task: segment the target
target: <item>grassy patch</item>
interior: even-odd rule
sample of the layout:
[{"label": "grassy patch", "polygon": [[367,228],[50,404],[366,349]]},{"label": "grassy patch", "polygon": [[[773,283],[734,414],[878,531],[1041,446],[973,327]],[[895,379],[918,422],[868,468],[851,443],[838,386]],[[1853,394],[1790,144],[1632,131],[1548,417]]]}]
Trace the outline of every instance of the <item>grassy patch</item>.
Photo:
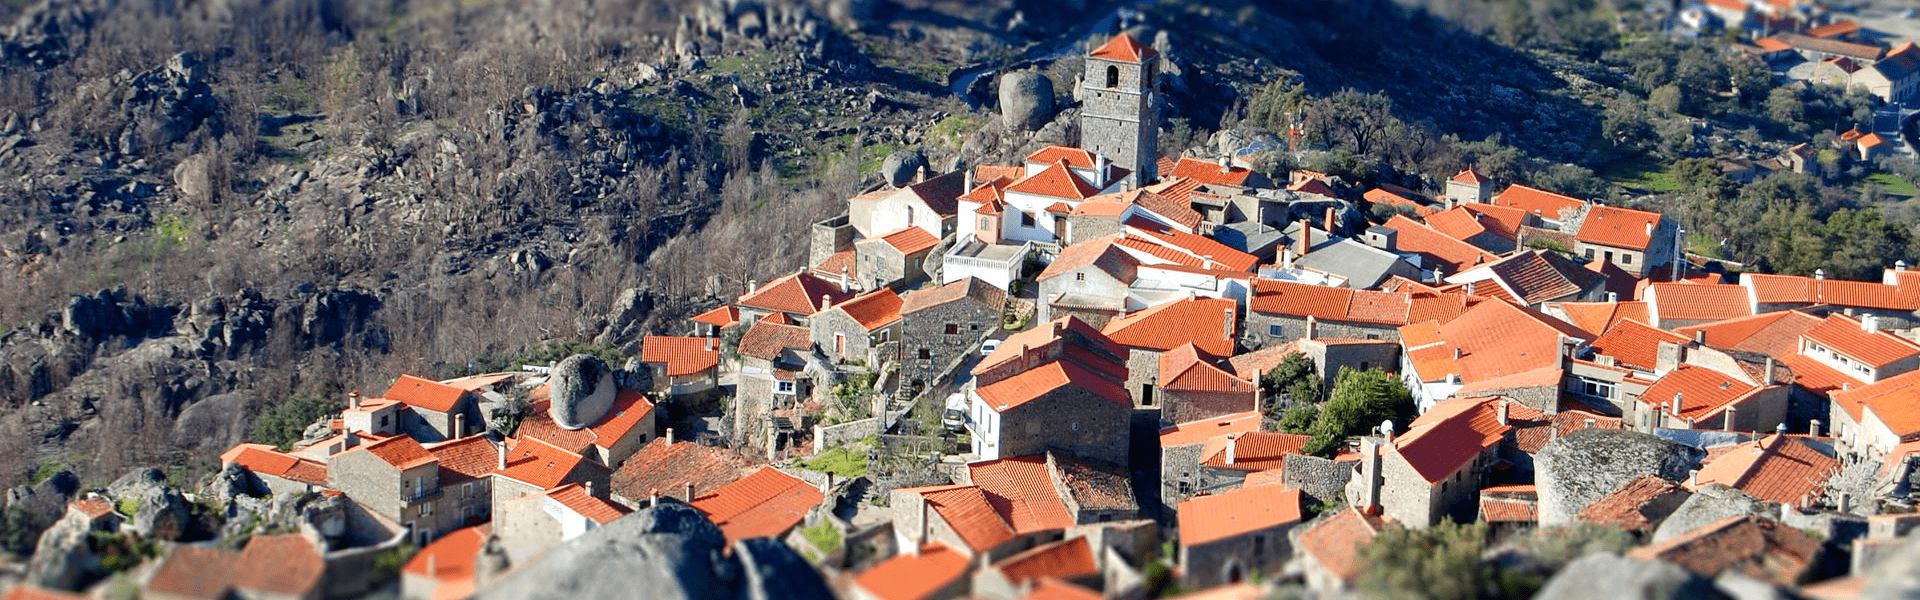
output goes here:
[{"label": "grassy patch", "polygon": [[142,507],[144,500],[139,498],[126,498],[118,501],[116,507],[119,512],[128,516],[133,516]]},{"label": "grassy patch", "polygon": [[823,522],[816,526],[801,528],[802,535],[820,552],[824,554],[830,554],[835,550],[839,548],[842,542],[842,537],[840,533],[831,523]]},{"label": "grassy patch", "polygon": [[1910,198],[1920,196],[1920,187],[1897,176],[1887,173],[1876,173],[1866,177],[1866,181],[1879,187],[1881,191],[1889,195],[1906,197]]},{"label": "grassy patch", "polygon": [[939,140],[954,148],[959,148],[963,143],[966,136],[981,124],[978,120],[962,115],[952,115],[935,124],[931,130],[930,135],[933,139]]},{"label": "grassy patch", "polygon": [[1623,187],[1638,189],[1653,193],[1669,193],[1683,190],[1669,163],[1664,163],[1649,155],[1644,154],[1629,160],[1617,161],[1609,165],[1600,175],[1607,180]]},{"label": "grassy patch", "polygon": [[1723,260],[1728,258],[1717,240],[1704,232],[1692,231],[1687,234],[1687,251],[1702,256]]},{"label": "grassy patch", "polygon": [[832,474],[841,477],[857,477],[864,476],[868,473],[867,455],[863,452],[856,452],[843,445],[827,451],[812,459],[803,462],[799,465],[808,469]]}]

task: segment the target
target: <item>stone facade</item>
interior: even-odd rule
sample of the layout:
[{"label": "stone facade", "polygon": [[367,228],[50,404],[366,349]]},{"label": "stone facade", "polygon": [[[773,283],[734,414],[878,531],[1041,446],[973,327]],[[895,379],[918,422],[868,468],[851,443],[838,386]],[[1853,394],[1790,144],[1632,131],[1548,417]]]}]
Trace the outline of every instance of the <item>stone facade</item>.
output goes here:
[{"label": "stone facade", "polygon": [[1256,385],[1248,383],[1241,385],[1243,391],[1199,391],[1176,389],[1161,389],[1162,414],[1163,425],[1174,425],[1258,410],[1260,403]]},{"label": "stone facade", "polygon": [[1120,219],[1113,216],[1093,215],[1078,215],[1068,218],[1069,226],[1066,242],[1068,246],[1119,234],[1124,230]]},{"label": "stone facade", "polygon": [[1130,348],[1126,363],[1128,378],[1124,385],[1132,402],[1136,408],[1158,408],[1161,404],[1163,395],[1158,388],[1160,352],[1152,349]]},{"label": "stone facade", "polygon": [[870,331],[840,308],[836,307],[822,312],[809,323],[812,343],[831,360],[840,363],[857,362],[876,367],[893,358],[898,348],[897,341],[901,327],[899,320]]},{"label": "stone facade", "polygon": [[1277,570],[1291,559],[1293,553],[1289,535],[1298,522],[1291,522],[1277,526],[1261,529],[1235,536],[1190,546],[1182,546],[1181,562],[1184,573],[1183,581],[1189,586],[1197,588],[1213,587],[1244,580],[1256,573],[1269,573]]},{"label": "stone facade", "polygon": [[883,239],[876,238],[855,242],[856,258],[855,278],[862,289],[876,289],[880,287],[901,287],[926,279],[925,263],[932,250],[925,250],[907,255]]},{"label": "stone facade", "polygon": [[453,439],[478,432],[478,428],[485,425],[470,395],[463,395],[450,412],[442,412],[411,405],[410,410],[402,412],[402,430],[422,444]]},{"label": "stone facade", "polygon": [[1379,505],[1384,514],[1407,527],[1428,528],[1447,516],[1463,522],[1472,522],[1477,511],[1478,490],[1482,488],[1492,467],[1498,445],[1482,451],[1451,474],[1436,482],[1428,482],[1386,438],[1368,437],[1361,440],[1361,457],[1354,477],[1347,487],[1347,499],[1351,506]]},{"label": "stone facade", "polygon": [[[1038,322],[1047,322],[1065,315],[1055,313],[1060,308],[1053,304],[1063,294],[1112,301],[1118,299],[1115,306],[1096,307],[1099,314],[1106,314],[1117,308],[1119,312],[1125,312],[1124,299],[1130,290],[1127,284],[1092,263],[1054,276],[1039,282],[1039,311]],[[1090,319],[1081,318],[1096,327],[1104,327],[1104,320],[1098,323]]]},{"label": "stone facade", "polygon": [[813,266],[819,265],[833,255],[839,252],[852,249],[856,230],[852,227],[848,212],[815,223],[811,226],[808,265]]},{"label": "stone facade", "polygon": [[900,377],[909,384],[931,385],[949,365],[976,348],[979,341],[991,335],[1000,328],[1004,306],[992,306],[973,297],[964,295],[954,300],[922,308],[903,314],[900,324],[900,341],[903,345],[900,355]]},{"label": "stone facade", "polygon": [[1080,147],[1107,157],[1115,164],[1131,171],[1130,179],[1137,185],[1157,181],[1158,125],[1153,88],[1156,80],[1158,61],[1151,58],[1142,62],[1129,62],[1088,56],[1085,61],[1081,110]]},{"label": "stone facade", "polygon": [[[1306,336],[1307,318],[1301,316],[1269,314],[1250,310],[1247,314],[1245,329],[1242,338],[1243,344],[1252,349],[1257,349],[1281,345]],[[1399,342],[1398,325],[1318,320],[1314,321],[1315,333],[1313,337],[1370,340],[1374,339],[1392,342]],[[1390,363],[1378,365],[1383,367]]]},{"label": "stone facade", "polygon": [[369,452],[343,452],[329,459],[328,486],[341,492],[376,516],[411,529],[414,544],[422,546],[441,535],[468,524],[474,517],[472,506],[486,506],[485,481],[477,481],[445,489],[441,488],[439,464],[432,462],[402,471]]},{"label": "stone facade", "polygon": [[1290,453],[1283,458],[1283,484],[1289,487],[1302,490],[1307,497],[1324,505],[1335,505],[1344,501],[1344,488],[1353,477],[1355,470],[1351,464],[1313,456]]}]

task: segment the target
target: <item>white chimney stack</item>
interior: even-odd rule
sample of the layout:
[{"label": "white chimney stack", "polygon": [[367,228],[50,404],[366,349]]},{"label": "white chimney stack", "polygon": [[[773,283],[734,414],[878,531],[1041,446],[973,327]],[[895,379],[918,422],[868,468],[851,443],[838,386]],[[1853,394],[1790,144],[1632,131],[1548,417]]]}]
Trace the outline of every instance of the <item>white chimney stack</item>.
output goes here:
[{"label": "white chimney stack", "polygon": [[584,492],[589,496],[594,496],[594,486],[593,481],[589,480],[583,482],[582,485]]},{"label": "white chimney stack", "polygon": [[1821,423],[1817,418],[1809,421],[1809,436],[1815,438],[1820,437]]},{"label": "white chimney stack", "polygon": [[1816,280],[1824,280],[1825,274],[1823,268],[1819,268],[1814,272],[1813,277]]},{"label": "white chimney stack", "polygon": [[1504,426],[1509,424],[1509,401],[1505,399],[1501,399],[1498,405],[1497,419],[1499,424]]},{"label": "white chimney stack", "polygon": [[1392,443],[1394,438],[1394,426],[1391,420],[1384,420],[1380,427],[1384,438],[1387,443]]},{"label": "white chimney stack", "polygon": [[1671,407],[1673,416],[1679,417],[1683,411],[1682,407],[1683,397],[1683,393],[1676,392]]},{"label": "white chimney stack", "polygon": [[1236,452],[1237,436],[1228,436],[1225,454],[1225,464],[1232,465],[1236,463]]},{"label": "white chimney stack", "polygon": [[1698,488],[1698,469],[1690,470],[1688,480],[1688,487],[1693,488]]},{"label": "white chimney stack", "polygon": [[508,448],[503,440],[498,447],[497,460],[497,468],[504,471],[507,467],[508,461]]},{"label": "white chimney stack", "polygon": [[694,498],[694,483],[690,481],[684,484],[685,499],[690,505]]},{"label": "white chimney stack", "polygon": [[362,395],[357,391],[349,392],[349,398],[350,408],[355,409],[360,409]]},{"label": "white chimney stack", "polygon": [[757,280],[749,280],[749,294],[753,293],[757,291]]},{"label": "white chimney stack", "polygon": [[1871,334],[1879,332],[1879,320],[1877,316],[1869,314],[1862,316],[1861,321],[1862,328],[1864,332]]},{"label": "white chimney stack", "polygon": [[849,279],[849,267],[843,266],[840,274],[838,283],[840,291],[844,293],[848,291]]}]

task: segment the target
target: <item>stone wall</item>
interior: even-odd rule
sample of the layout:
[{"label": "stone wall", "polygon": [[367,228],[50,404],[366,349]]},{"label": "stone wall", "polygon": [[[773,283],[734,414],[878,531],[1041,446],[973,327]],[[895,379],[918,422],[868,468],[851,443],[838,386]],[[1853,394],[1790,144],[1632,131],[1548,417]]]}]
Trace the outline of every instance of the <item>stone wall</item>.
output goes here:
[{"label": "stone wall", "polygon": [[1675,482],[1684,481],[1696,459],[1694,450],[1653,436],[1630,431],[1594,428],[1574,430],[1548,444],[1534,457],[1539,503],[1539,522],[1541,526],[1569,524],[1581,510],[1639,477],[1650,474]]},{"label": "stone wall", "polygon": [[1243,392],[1208,392],[1181,390],[1161,390],[1164,425],[1187,423],[1232,414],[1258,410],[1256,387],[1252,384],[1242,382]]},{"label": "stone wall", "polygon": [[1302,490],[1307,497],[1324,505],[1330,505],[1344,502],[1343,489],[1353,479],[1355,464],[1306,455],[1290,454],[1283,458],[1283,480],[1285,486]]},{"label": "stone wall", "polygon": [[[1196,443],[1161,449],[1161,505],[1170,508],[1194,494],[1199,488],[1199,472],[1201,460],[1200,454],[1203,444]],[[1180,487],[1184,483],[1186,488]]]},{"label": "stone wall", "polygon": [[819,265],[834,254],[852,248],[855,231],[851,224],[848,212],[814,223],[811,228],[808,265],[811,267]]},{"label": "stone wall", "polygon": [[[1085,62],[1086,75],[1083,81],[1080,146],[1108,157],[1117,165],[1133,171],[1137,181],[1151,182],[1156,179],[1156,169],[1158,124],[1151,97],[1145,93],[1151,90],[1155,61],[1133,63],[1088,57]],[[1115,85],[1108,86],[1110,78]]]},{"label": "stone wall", "polygon": [[343,493],[372,512],[385,518],[397,520],[402,509],[401,498],[403,482],[399,471],[370,452],[344,452],[331,458],[328,467],[328,487]]},{"label": "stone wall", "polygon": [[[1242,342],[1252,350],[1281,345],[1305,336],[1306,318],[1287,315],[1277,315],[1252,311],[1248,311]],[[1398,326],[1389,325],[1317,320],[1315,338],[1376,339],[1391,342],[1399,342]],[[1275,325],[1280,328],[1277,334],[1274,329]]]},{"label": "stone wall", "polygon": [[1233,581],[1249,579],[1254,574],[1276,570],[1292,558],[1292,549],[1288,534],[1297,523],[1288,523],[1280,526],[1266,528],[1240,535],[1196,545],[1181,547],[1181,562],[1185,585],[1198,588],[1224,585]]},{"label": "stone wall", "polygon": [[1159,359],[1161,352],[1153,349],[1129,348],[1126,363],[1127,371],[1127,379],[1123,384],[1134,407],[1145,408],[1159,406],[1162,402],[1159,386]]},{"label": "stone wall", "polygon": [[494,535],[498,536],[508,554],[511,565],[524,564],[536,555],[560,543],[562,531],[561,524],[544,510],[545,497],[531,496],[507,502],[497,506],[492,524]]},{"label": "stone wall", "polygon": [[1003,411],[1001,415],[1000,456],[1011,457],[1039,454],[1049,449],[1057,449],[1075,457],[1119,465],[1128,465],[1131,407],[1117,400],[1105,398],[1075,386],[1070,385],[1061,387],[1025,404]]},{"label": "stone wall", "polygon": [[874,435],[880,432],[881,419],[874,417],[830,426],[814,425],[814,448],[816,452],[839,446]]},{"label": "stone wall", "polygon": [[1054,276],[1039,282],[1039,293],[1038,297],[1039,313],[1036,322],[1045,323],[1057,318],[1054,307],[1050,306],[1052,300],[1061,294],[1068,293],[1080,294],[1100,298],[1124,298],[1129,289],[1127,285],[1093,265],[1087,265]]},{"label": "stone wall", "polygon": [[1522,405],[1550,414],[1559,413],[1561,381],[1550,385],[1517,388],[1483,389],[1474,391],[1471,395],[1475,397],[1483,397],[1496,396],[1509,398]]},{"label": "stone wall", "polygon": [[1122,225],[1117,217],[1096,215],[1076,215],[1069,219],[1069,228],[1068,245],[1076,244],[1105,237],[1119,234],[1123,229]]},{"label": "stone wall", "polygon": [[855,278],[861,288],[870,290],[904,281],[910,276],[906,256],[882,239],[874,238],[855,243],[856,256]]},{"label": "stone wall", "polygon": [[[809,328],[811,341],[829,359],[839,363],[868,361],[874,350],[873,335],[878,332],[871,332],[844,311],[836,307],[823,312],[811,321]],[[839,344],[840,337],[844,337],[844,350]],[[890,330],[884,326],[881,330]]]},{"label": "stone wall", "polygon": [[[925,308],[903,315],[900,325],[903,348],[899,372],[905,382],[933,386],[942,371],[963,355],[974,350],[981,339],[991,335],[1000,328],[1002,307],[988,307],[967,298]],[[950,324],[954,333],[948,333]]]}]

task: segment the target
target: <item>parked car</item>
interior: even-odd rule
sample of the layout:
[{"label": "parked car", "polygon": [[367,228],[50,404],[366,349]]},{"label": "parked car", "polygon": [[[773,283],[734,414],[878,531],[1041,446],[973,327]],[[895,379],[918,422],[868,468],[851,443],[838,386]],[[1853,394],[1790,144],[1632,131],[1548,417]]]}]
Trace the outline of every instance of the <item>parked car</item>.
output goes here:
[{"label": "parked car", "polygon": [[966,419],[966,411],[958,409],[948,409],[943,412],[942,423],[946,429],[953,432],[958,432],[964,430]]},{"label": "parked car", "polygon": [[989,339],[982,342],[981,353],[982,356],[987,356],[992,354],[999,346],[1002,340],[993,339]]}]

